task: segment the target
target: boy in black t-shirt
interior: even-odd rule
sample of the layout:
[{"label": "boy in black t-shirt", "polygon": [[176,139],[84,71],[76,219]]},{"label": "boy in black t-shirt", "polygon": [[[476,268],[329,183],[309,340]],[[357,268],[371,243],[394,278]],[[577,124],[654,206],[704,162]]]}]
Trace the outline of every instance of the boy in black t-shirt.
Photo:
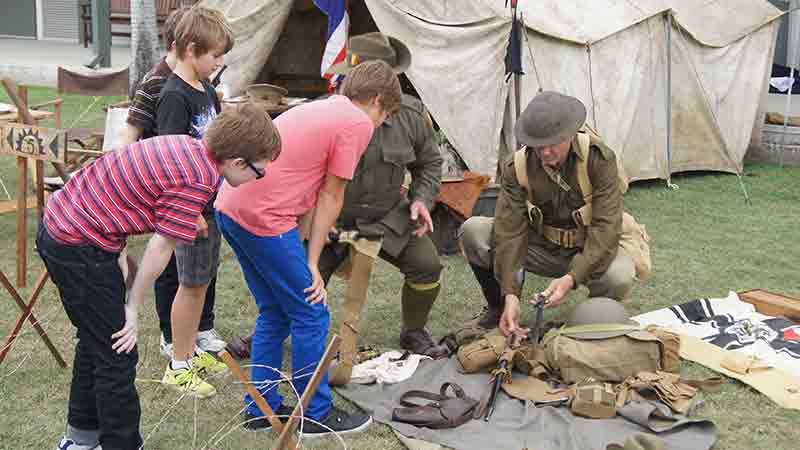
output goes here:
[{"label": "boy in black t-shirt", "polygon": [[[212,198],[197,223],[198,236],[192,245],[178,245],[168,267],[156,282],[156,307],[162,332],[161,351],[171,359],[161,382],[180,391],[202,398],[214,395],[216,390],[203,378],[226,371],[227,367],[207,352],[221,352],[226,345],[213,329],[214,284],[218,264],[221,237],[214,218]],[[158,135],[185,134],[200,139],[220,110],[220,104],[214,89],[207,80],[212,73],[222,65],[223,57],[233,46],[233,36],[224,15],[217,10],[193,6],[179,22],[175,31],[175,44],[178,60],[173,72],[162,89],[156,110],[156,126]]]}]

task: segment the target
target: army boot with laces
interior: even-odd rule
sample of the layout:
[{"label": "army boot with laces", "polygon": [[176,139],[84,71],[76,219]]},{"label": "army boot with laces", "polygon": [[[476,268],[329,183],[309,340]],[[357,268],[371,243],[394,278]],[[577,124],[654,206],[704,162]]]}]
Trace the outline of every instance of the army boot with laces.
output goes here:
[{"label": "army boot with laces", "polygon": [[489,270],[474,264],[469,264],[481,288],[485,298],[486,303],[481,312],[465,324],[466,327],[479,327],[485,329],[490,329],[497,328],[505,306],[504,298],[501,295],[500,285],[495,278],[492,270]]}]

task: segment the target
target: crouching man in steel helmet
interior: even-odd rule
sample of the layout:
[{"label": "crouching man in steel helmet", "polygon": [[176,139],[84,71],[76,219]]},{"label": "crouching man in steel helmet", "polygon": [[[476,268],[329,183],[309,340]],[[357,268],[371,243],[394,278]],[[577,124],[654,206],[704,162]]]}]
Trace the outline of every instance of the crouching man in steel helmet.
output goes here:
[{"label": "crouching man in steel helmet", "polygon": [[[635,266],[631,257],[618,247],[622,226],[623,202],[618,179],[616,156],[602,141],[593,136],[586,152],[580,149],[578,135],[586,120],[586,109],[578,99],[553,92],[545,92],[536,96],[525,109],[515,127],[516,140],[527,147],[523,159],[517,158],[525,170],[515,170],[515,158],[510,158],[504,165],[499,182],[501,186],[494,218],[474,217],[466,221],[460,229],[460,243],[487,300],[488,309],[476,322],[485,329],[498,326],[506,335],[519,330],[521,278],[518,274],[522,270],[554,278],[543,293],[548,299],[547,307],[557,306],[565,300],[568,293],[582,284],[588,287],[590,297],[607,297],[617,300],[625,299],[631,291],[635,277]],[[587,226],[578,214],[587,203],[583,197],[577,168],[586,157],[588,179],[592,186],[590,222]],[[520,178],[527,177],[528,190]]]}]

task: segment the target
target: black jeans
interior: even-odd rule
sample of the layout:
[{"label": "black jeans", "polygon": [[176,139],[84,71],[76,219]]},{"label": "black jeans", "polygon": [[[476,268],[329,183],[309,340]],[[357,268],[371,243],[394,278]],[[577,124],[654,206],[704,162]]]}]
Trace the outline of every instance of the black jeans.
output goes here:
[{"label": "black jeans", "polygon": [[[174,301],[179,285],[178,271],[174,252],[169,263],[162,274],[158,277],[154,285],[155,293],[156,310],[158,316],[160,329],[165,339],[168,343],[172,343],[171,326],[171,312]],[[206,331],[214,328],[214,321],[215,289],[217,277],[214,275],[207,289],[202,313],[198,328],[199,331]]]},{"label": "black jeans", "polygon": [[100,443],[105,450],[121,450],[138,449],[142,444],[139,428],[141,410],[138,395],[134,384],[138,354],[136,347],[128,354],[117,354],[112,348],[111,335],[121,329],[125,322],[125,283],[118,261],[119,254],[110,252],[91,246],[71,246],[60,244],[51,237],[42,223],[37,233],[37,248],[53,281],[57,287],[65,310],[70,320],[77,329],[77,341],[69,402],[68,423],[75,428],[86,430],[99,430]]}]

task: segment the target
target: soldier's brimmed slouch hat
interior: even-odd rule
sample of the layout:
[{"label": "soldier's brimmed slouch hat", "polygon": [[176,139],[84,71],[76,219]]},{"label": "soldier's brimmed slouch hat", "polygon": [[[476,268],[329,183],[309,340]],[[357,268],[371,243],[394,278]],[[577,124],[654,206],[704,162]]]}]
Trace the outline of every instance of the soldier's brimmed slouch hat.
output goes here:
[{"label": "soldier's brimmed slouch hat", "polygon": [[571,139],[585,123],[587,112],[582,102],[576,98],[555,92],[546,91],[537,95],[528,105],[517,120],[514,131],[517,142],[532,148],[555,145]]},{"label": "soldier's brimmed slouch hat", "polygon": [[373,32],[354,36],[349,40],[345,60],[331,67],[327,73],[346,75],[349,71],[360,63],[372,60],[381,60],[387,62],[396,74],[405,72],[411,64],[411,53],[408,47],[398,39],[386,35],[379,32]]}]

